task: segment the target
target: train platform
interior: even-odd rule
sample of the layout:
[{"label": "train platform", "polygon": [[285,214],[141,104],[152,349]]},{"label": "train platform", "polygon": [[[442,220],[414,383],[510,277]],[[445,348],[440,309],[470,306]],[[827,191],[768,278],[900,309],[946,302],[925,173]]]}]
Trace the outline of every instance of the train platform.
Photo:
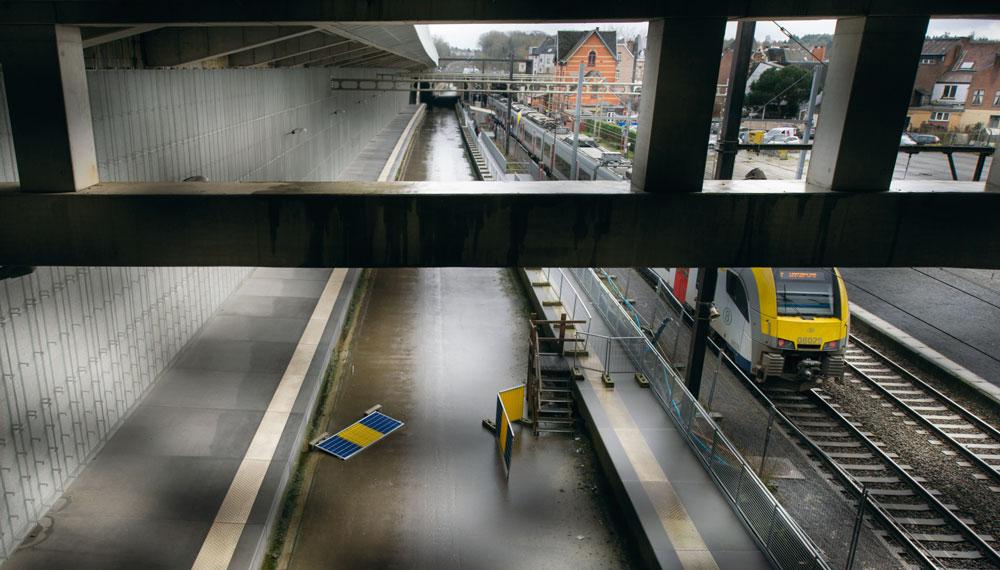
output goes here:
[{"label": "train platform", "polygon": [[[582,413],[586,419],[604,468],[620,499],[631,507],[631,524],[647,566],[682,569],[703,568],[739,569],[770,568],[769,562],[660,404],[652,390],[641,386],[629,374],[612,374],[614,389],[604,386],[600,373],[583,365],[584,380],[575,384]],[[536,274],[539,270],[524,270],[533,274],[526,277],[536,310],[550,319],[559,320],[561,310],[550,303],[552,295],[544,277]],[[591,301],[583,294],[579,300],[594,317],[589,328],[591,334],[613,336]],[[584,290],[574,282],[577,291]]]},{"label": "train platform", "polygon": [[922,344],[929,347],[1000,391],[1000,329],[995,324],[1000,321],[1000,271],[950,268],[841,268],[851,301]]},{"label": "train platform", "polygon": [[[339,339],[360,270],[257,268],[222,305],[158,378],[146,396],[45,517],[42,523],[7,560],[4,568],[247,568],[260,566],[290,472],[293,468],[335,344]],[[348,170],[354,179],[376,180],[417,109],[406,107],[363,151]]]}]

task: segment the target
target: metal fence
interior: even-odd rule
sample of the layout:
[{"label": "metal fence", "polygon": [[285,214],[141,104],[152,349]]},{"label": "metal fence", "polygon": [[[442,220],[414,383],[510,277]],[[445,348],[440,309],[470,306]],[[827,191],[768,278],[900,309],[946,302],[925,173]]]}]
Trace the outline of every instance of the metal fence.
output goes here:
[{"label": "metal fence", "polygon": [[[859,525],[857,521],[872,519],[888,533],[916,560],[926,567],[929,553],[919,552],[907,530],[894,522],[878,504],[864,492],[864,486],[849,472],[840,467],[769,401],[757,384],[743,373],[723,350],[709,339],[709,346],[716,354],[705,359],[700,403],[704,408],[725,418],[724,431],[728,440],[769,486],[773,494],[822,549],[829,564],[835,568],[901,568],[904,564],[870,525]],[[687,361],[691,332],[690,317],[669,286],[655,273],[647,272],[643,276],[629,268],[595,269],[595,278],[622,308],[620,312],[647,334],[666,363]],[[792,438],[802,441],[811,455],[823,465],[824,472],[798,450]],[[784,479],[781,485],[773,485],[781,473],[795,471],[795,477]],[[843,488],[843,493],[830,484],[831,479]]]},{"label": "metal fence", "polygon": [[582,343],[577,343],[578,347],[587,350],[590,337],[592,315],[573,284],[568,278],[564,270],[560,268],[542,268],[541,270],[545,276],[550,288],[554,291],[566,314],[569,321],[586,321],[582,327],[573,327],[578,332],[582,332]]},{"label": "metal fence", "polygon": [[[706,411],[688,391],[680,377],[647,339],[642,342],[621,342],[635,370],[644,374],[664,408],[696,453],[698,457],[752,532],[773,564],[780,568],[830,568],[820,551],[779,503]],[[569,269],[571,273],[584,290],[614,336],[631,338],[643,333],[633,315],[623,310],[614,296],[592,269]]]}]

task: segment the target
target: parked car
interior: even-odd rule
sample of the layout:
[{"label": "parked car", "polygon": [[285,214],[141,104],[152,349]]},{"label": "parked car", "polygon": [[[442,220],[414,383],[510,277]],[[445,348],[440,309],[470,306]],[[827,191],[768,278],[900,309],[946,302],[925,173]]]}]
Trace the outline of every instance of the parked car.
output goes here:
[{"label": "parked car", "polygon": [[918,144],[910,135],[904,132],[901,136],[900,146],[912,146]]},{"label": "parked car", "polygon": [[923,145],[927,145],[938,144],[941,142],[939,137],[931,134],[919,133],[915,133],[911,132],[905,134],[909,135],[917,144]]},{"label": "parked car", "polygon": [[797,137],[797,129],[794,127],[785,126],[787,127],[776,127],[769,130],[765,133],[762,142],[765,144],[775,142],[775,139],[782,139],[789,137]]},{"label": "parked car", "polygon": [[798,136],[790,135],[779,135],[781,134],[773,136],[769,141],[765,136],[765,144],[798,144],[802,142]]}]

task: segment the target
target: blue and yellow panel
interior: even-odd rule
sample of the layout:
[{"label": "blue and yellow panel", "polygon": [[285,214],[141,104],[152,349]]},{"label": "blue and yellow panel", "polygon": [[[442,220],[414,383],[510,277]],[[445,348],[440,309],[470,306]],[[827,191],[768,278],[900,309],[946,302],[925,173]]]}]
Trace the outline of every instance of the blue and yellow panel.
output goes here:
[{"label": "blue and yellow panel", "polygon": [[518,414],[517,419],[521,419],[523,412],[524,388],[523,386],[498,393],[495,423],[498,449],[502,457],[505,475],[509,477],[514,435],[511,424],[511,420],[506,405],[509,400],[511,406],[517,408]]},{"label": "blue and yellow panel", "polygon": [[521,385],[516,387],[507,389],[499,392],[498,396],[503,403],[504,407],[508,414],[509,421],[519,421],[523,419],[524,415],[525,385]]},{"label": "blue and yellow panel", "polygon": [[374,412],[337,433],[313,444],[319,449],[344,460],[348,459],[404,425],[404,423],[379,412]]}]

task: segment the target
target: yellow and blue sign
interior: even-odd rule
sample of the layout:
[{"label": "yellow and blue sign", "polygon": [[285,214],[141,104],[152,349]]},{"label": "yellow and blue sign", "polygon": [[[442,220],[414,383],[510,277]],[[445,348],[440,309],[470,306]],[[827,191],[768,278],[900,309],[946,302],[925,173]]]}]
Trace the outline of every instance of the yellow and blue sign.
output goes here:
[{"label": "yellow and blue sign", "polygon": [[512,450],[514,438],[511,422],[522,420],[524,413],[525,386],[521,385],[498,393],[495,419],[497,443],[503,462],[505,473],[509,478]]},{"label": "yellow and blue sign", "polygon": [[374,412],[337,433],[313,444],[319,449],[344,460],[348,459],[403,426],[404,423],[379,412]]}]

